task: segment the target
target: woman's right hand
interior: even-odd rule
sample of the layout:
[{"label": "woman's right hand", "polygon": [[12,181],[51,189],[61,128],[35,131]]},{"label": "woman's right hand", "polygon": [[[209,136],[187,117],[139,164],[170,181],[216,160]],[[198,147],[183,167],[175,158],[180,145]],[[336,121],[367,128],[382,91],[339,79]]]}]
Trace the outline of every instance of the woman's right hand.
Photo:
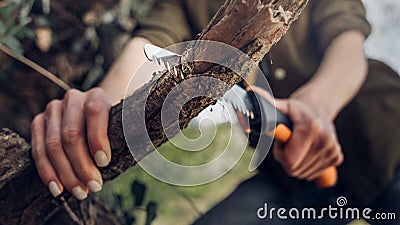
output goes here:
[{"label": "woman's right hand", "polygon": [[109,164],[111,156],[111,150],[107,134],[109,115],[109,111],[111,107],[111,102],[103,89],[99,88],[95,88],[86,92],[82,92],[74,89],[67,92],[62,100],[54,100],[48,103],[45,111],[37,115],[34,119],[31,126],[32,142],[32,156],[41,179],[48,188],[53,196],[59,196],[65,189],[72,193],[76,198],[82,200],[86,198],[88,191],[97,192],[101,190],[103,182],[101,175],[96,166],[104,167]]}]

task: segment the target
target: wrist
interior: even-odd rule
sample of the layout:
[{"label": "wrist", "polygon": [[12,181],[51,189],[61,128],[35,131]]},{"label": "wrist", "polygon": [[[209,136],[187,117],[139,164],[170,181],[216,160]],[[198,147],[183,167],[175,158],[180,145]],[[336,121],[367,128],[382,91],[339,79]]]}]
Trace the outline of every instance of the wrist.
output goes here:
[{"label": "wrist", "polygon": [[306,85],[292,94],[290,98],[298,100],[308,105],[312,111],[316,112],[317,114],[323,116],[321,117],[329,118],[330,121],[334,121],[334,120],[340,110],[342,108],[338,106],[333,104],[330,100],[327,95],[326,95],[320,91],[316,90],[310,85]]},{"label": "wrist", "polygon": [[291,97],[305,102],[315,110],[326,115],[332,122],[337,115],[355,96],[364,82],[367,75],[368,64],[363,51],[363,45],[365,38],[363,34],[357,31],[348,31],[335,38],[327,49],[319,67],[310,81],[296,91]]}]

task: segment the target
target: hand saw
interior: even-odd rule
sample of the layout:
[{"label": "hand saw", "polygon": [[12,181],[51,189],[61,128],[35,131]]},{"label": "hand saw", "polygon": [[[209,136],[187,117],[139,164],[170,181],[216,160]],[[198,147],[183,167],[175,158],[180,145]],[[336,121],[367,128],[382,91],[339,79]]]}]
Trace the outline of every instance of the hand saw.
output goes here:
[{"label": "hand saw", "polygon": [[[259,140],[262,135],[267,135],[284,144],[290,139],[293,128],[293,124],[289,117],[285,115],[264,98],[260,96],[255,92],[251,90],[246,90],[237,85],[235,85],[222,96],[221,100],[232,105],[232,107],[244,115],[248,117],[249,121],[249,141],[250,146],[255,148],[257,145]],[[157,72],[160,74],[171,69],[176,75],[177,73],[176,68],[173,66],[181,64],[181,55],[172,52],[147,43],[144,47],[144,52],[148,60],[163,68],[165,70]],[[337,171],[335,167],[330,167],[325,169],[319,178],[315,181],[318,187],[323,188],[333,187],[337,181]],[[273,125],[269,124],[265,126],[262,126],[265,119],[272,116],[276,116],[276,119]],[[267,130],[262,130],[263,127]]]}]

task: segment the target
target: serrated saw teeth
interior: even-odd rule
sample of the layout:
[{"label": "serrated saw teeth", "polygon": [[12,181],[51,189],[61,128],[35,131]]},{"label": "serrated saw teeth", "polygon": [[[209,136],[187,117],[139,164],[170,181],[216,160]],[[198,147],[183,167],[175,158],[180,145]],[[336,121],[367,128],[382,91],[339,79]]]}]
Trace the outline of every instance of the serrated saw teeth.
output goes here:
[{"label": "serrated saw teeth", "polygon": [[252,119],[252,121],[255,117],[253,112],[250,112],[250,119]]}]

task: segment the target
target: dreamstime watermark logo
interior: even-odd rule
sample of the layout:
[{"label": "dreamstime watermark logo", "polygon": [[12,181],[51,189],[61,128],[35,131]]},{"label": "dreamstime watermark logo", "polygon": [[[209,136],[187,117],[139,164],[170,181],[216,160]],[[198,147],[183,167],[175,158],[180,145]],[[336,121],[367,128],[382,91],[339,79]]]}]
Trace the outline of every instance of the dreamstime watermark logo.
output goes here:
[{"label": "dreamstime watermark logo", "polygon": [[347,199],[345,197],[341,196],[337,198],[336,202],[337,206],[342,207],[346,205],[347,205]]},{"label": "dreamstime watermark logo", "polygon": [[258,208],[256,213],[258,218],[262,220],[277,220],[319,220],[326,219],[337,220],[335,219],[344,220],[354,220],[358,219],[373,220],[396,220],[396,213],[390,212],[375,212],[370,208],[365,208],[361,209],[352,207],[346,207],[348,203],[346,197],[341,196],[336,199],[336,206],[329,205],[326,207],[317,209],[312,207],[300,208],[292,207],[294,208],[283,208],[269,207],[268,203],[264,203],[264,206]]},{"label": "dreamstime watermark logo", "polygon": [[[146,113],[149,108],[153,107],[150,98],[157,91],[154,86],[160,78],[158,73],[148,85],[154,85],[145,89],[151,91],[147,93],[147,100],[128,98],[136,89],[145,73],[152,73],[160,69],[152,62],[148,61],[137,70],[131,80],[127,89],[122,111],[123,117],[123,126],[125,138],[133,156],[138,163],[147,173],[160,180],[171,184],[183,186],[193,186],[208,183],[224,175],[235,166],[243,154],[247,146],[247,141],[239,141],[238,134],[243,137],[243,131],[238,130],[232,125],[229,132],[225,132],[224,136],[229,137],[226,145],[220,148],[220,154],[208,162],[195,165],[182,165],[166,158],[153,146],[149,134],[155,126],[159,127],[159,124],[151,125],[146,124]],[[229,85],[220,80],[209,75],[185,77],[174,69],[175,66],[180,66],[185,63],[196,62],[207,62],[223,66],[235,72],[245,80],[251,68],[258,74],[262,74],[257,64],[241,51],[229,45],[212,41],[192,41],[178,44],[165,48],[170,52],[180,55],[184,54],[184,50],[190,48],[191,52],[178,60],[172,61],[167,65],[182,81],[174,85],[165,98],[161,110],[160,108],[162,128],[170,143],[182,150],[193,153],[192,158],[196,158],[196,154],[206,148],[216,137],[215,133],[208,130],[200,130],[200,137],[192,138],[186,137],[180,130],[179,118],[182,107],[191,100],[206,96],[217,100],[222,96],[218,96],[216,90],[229,89]],[[272,143],[266,136],[262,136],[259,142],[263,141],[263,148],[257,146],[250,163],[249,170],[255,170],[265,158]],[[268,118],[263,120],[260,128],[265,131],[267,126],[274,123],[277,115],[268,115]],[[152,152],[145,157],[136,152],[137,146],[149,146],[145,152]],[[271,93],[268,81],[264,79],[256,83]],[[228,111],[224,111],[231,122],[236,115],[231,115]],[[180,132],[180,142],[175,141],[173,137]],[[132,111],[131,105],[135,105],[137,110]],[[213,117],[206,118],[212,121]]]}]

